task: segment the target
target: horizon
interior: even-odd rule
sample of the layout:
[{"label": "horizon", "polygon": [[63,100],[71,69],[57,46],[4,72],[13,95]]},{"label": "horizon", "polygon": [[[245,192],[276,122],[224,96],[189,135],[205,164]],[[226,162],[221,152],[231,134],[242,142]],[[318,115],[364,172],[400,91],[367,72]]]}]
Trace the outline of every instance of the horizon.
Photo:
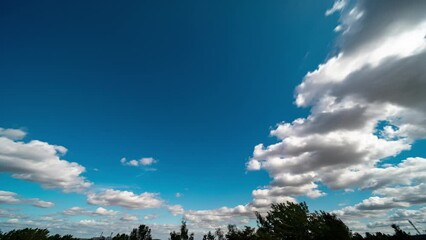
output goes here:
[{"label": "horizon", "polygon": [[289,201],[307,203],[311,211],[322,210],[336,214],[354,232],[392,232],[390,225],[395,223],[408,232],[415,232],[407,220],[411,220],[421,232],[426,231],[426,77],[426,1],[368,0],[286,1],[148,1],[120,3],[112,1],[42,2],[12,1],[0,3],[0,80],[0,183],[0,231],[29,227],[47,228],[52,234],[71,234],[77,237],[96,237],[102,232],[128,233],[140,224],[151,226],[154,238],[167,239],[170,232],[178,230],[182,219],[186,219],[190,233],[194,232],[197,239],[207,232],[229,224],[256,227],[255,211],[266,213],[271,204]]}]

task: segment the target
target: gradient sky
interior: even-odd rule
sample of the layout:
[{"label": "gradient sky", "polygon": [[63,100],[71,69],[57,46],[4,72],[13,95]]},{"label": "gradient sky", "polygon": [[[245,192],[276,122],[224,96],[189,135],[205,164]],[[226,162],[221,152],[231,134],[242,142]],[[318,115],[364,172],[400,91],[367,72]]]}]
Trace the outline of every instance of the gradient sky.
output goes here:
[{"label": "gradient sky", "polygon": [[201,237],[201,233],[231,223],[254,226],[253,211],[265,212],[270,203],[285,201],[307,201],[310,209],[333,211],[355,231],[388,231],[392,222],[410,231],[406,218],[412,219],[420,229],[426,229],[426,159],[424,139],[426,135],[426,71],[426,28],[426,1],[303,1],[139,1],[131,2],[103,1],[74,1],[70,3],[59,1],[2,1],[0,7],[0,230],[26,227],[46,227],[54,233],[71,233],[77,236],[96,236],[102,232],[127,232],[141,223],[151,225],[155,236],[166,239],[169,230],[176,230],[181,218],[187,219],[190,229]]}]

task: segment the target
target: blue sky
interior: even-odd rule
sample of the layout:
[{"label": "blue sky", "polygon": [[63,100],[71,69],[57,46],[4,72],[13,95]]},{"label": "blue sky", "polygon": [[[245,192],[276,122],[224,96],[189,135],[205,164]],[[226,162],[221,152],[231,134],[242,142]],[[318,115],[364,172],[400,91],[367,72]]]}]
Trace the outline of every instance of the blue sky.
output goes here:
[{"label": "blue sky", "polygon": [[[386,229],[394,221],[405,227],[403,216],[410,216],[423,228],[426,198],[419,194],[424,187],[426,161],[424,152],[426,129],[424,70],[420,67],[425,59],[425,33],[424,2],[411,0],[407,4],[363,1],[174,1],[167,2],[149,1],[131,2],[99,1],[66,3],[54,1],[34,2],[14,1],[0,3],[0,80],[0,164],[0,229],[46,226],[53,232],[66,233],[75,226],[79,226],[78,236],[94,236],[103,231],[125,232],[141,223],[150,224],[156,235],[164,238],[184,217],[196,233],[228,224],[253,224],[253,211],[267,211],[268,204],[287,200],[307,202],[312,210],[322,209],[336,213],[355,231],[372,231]],[[397,196],[397,191],[406,192],[406,196]]]}]

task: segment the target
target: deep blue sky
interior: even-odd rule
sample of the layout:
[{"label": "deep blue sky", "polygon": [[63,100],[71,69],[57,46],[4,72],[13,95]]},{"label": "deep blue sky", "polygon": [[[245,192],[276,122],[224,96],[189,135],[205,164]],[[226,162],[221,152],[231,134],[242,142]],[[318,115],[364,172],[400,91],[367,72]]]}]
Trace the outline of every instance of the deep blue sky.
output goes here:
[{"label": "deep blue sky", "polygon": [[[124,4],[114,1],[91,2],[77,1],[69,4],[62,2],[23,2],[15,1],[1,3],[1,36],[0,78],[2,82],[0,101],[2,111],[1,122],[4,127],[26,127],[30,137],[65,146],[70,150],[65,159],[78,162],[89,168],[98,168],[102,171],[94,176],[87,174],[92,180],[128,184],[128,180],[110,179],[109,172],[116,169],[121,157],[136,158],[151,156],[159,160],[157,172],[145,174],[142,181],[156,182],[143,187],[148,191],[161,191],[170,187],[178,191],[188,188],[193,192],[186,197],[203,206],[213,193],[232,195],[215,201],[217,205],[251,198],[249,193],[254,187],[268,183],[264,173],[245,173],[245,163],[251,155],[254,145],[268,140],[269,128],[284,120],[291,120],[303,114],[305,110],[294,108],[293,89],[300,82],[307,70],[311,70],[326,57],[332,43],[336,19],[323,17],[331,2],[318,2],[314,5],[307,1],[288,2],[284,1],[259,2],[255,1],[205,1],[171,2],[145,1]],[[126,175],[125,169],[117,169],[116,174]],[[201,179],[204,184],[196,184]]]}]

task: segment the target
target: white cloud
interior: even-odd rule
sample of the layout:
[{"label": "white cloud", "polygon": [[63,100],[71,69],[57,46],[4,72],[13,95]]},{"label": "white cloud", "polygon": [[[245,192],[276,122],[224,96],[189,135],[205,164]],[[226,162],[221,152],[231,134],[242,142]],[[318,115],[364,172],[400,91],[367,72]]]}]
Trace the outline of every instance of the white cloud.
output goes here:
[{"label": "white cloud", "polygon": [[44,201],[37,198],[31,198],[25,199],[27,198],[21,198],[17,193],[6,191],[1,191],[0,189],[0,204],[29,204],[36,207],[43,208],[49,208],[54,206],[53,202]]},{"label": "white cloud", "polygon": [[169,205],[165,207],[167,208],[167,210],[174,215],[174,216],[183,214],[184,212],[184,208],[180,205]]},{"label": "white cloud", "polygon": [[133,215],[125,214],[127,215],[122,216],[120,219],[120,220],[125,221],[137,221],[138,219],[138,217]]},{"label": "white cloud", "polygon": [[28,202],[32,205],[40,208],[50,208],[54,206],[54,203],[52,202],[44,201],[37,198],[35,198],[26,200]]},{"label": "white cloud", "polygon": [[83,208],[81,207],[71,207],[71,208],[64,210],[62,213],[66,215],[81,215],[89,213]]},{"label": "white cloud", "polygon": [[21,202],[20,199],[17,198],[17,194],[13,192],[5,191],[0,191],[0,203],[3,204],[17,204]]},{"label": "white cloud", "polygon": [[0,137],[4,137],[13,140],[19,140],[25,137],[27,133],[24,131],[20,129],[13,129],[7,128],[9,129],[1,128],[0,129]]},{"label": "white cloud", "polygon": [[12,139],[4,137],[0,137],[0,172],[6,172],[11,173],[14,178],[40,183],[45,188],[59,188],[66,192],[78,192],[88,188],[91,184],[81,174],[86,171],[84,167],[74,162],[69,162],[59,158],[67,152],[66,147],[51,144],[37,140],[33,140],[29,142],[16,141]]},{"label": "white cloud", "polygon": [[145,220],[152,220],[157,218],[160,216],[157,214],[150,214],[146,215],[142,218]]},{"label": "white cloud", "polygon": [[178,191],[175,195],[175,197],[179,198],[183,196],[183,194],[179,192]]},{"label": "white cloud", "polygon": [[13,219],[8,219],[7,222],[10,223],[18,223],[19,221],[20,220],[15,218]]},{"label": "white cloud", "polygon": [[93,213],[93,214],[105,216],[112,216],[118,214],[118,211],[109,210],[101,207],[97,208]]},{"label": "white cloud", "polygon": [[328,16],[338,11],[340,11],[347,5],[348,1],[346,0],[336,0],[333,5],[332,8],[328,9],[325,14],[327,16]]},{"label": "white cloud", "polygon": [[124,157],[119,161],[125,166],[131,166],[133,167],[146,166],[144,167],[152,165],[158,161],[151,157],[140,158],[142,159],[136,160],[128,160]]},{"label": "white cloud", "polygon": [[90,204],[104,206],[119,206],[130,209],[138,209],[157,208],[161,207],[164,201],[155,193],[151,193],[145,192],[138,195],[132,192],[128,191],[123,191],[111,189],[108,189],[103,192],[97,193],[92,192],[87,194],[87,202]]},{"label": "white cloud", "polygon": [[104,216],[102,217],[111,216],[115,216],[119,214],[119,212],[117,211],[106,209],[102,207],[99,207],[92,211],[93,210],[88,210],[82,207],[80,207],[74,206],[76,207],[72,207],[63,211],[62,214],[66,215],[75,216],[79,215],[96,216]]}]

